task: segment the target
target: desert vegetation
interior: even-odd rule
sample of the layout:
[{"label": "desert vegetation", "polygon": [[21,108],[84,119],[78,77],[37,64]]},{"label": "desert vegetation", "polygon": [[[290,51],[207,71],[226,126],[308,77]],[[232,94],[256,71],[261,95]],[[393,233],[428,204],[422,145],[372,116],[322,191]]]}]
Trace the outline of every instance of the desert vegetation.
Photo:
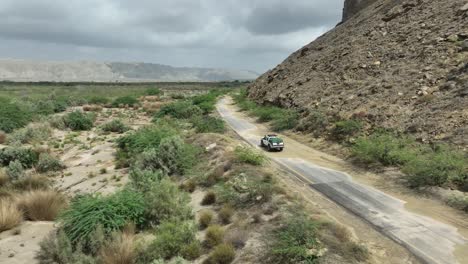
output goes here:
[{"label": "desert vegetation", "polygon": [[[182,263],[194,261],[198,263],[229,263],[233,262],[272,263],[264,256],[274,256],[287,262],[314,260],[336,254],[343,255],[347,253],[336,247],[324,254],[320,249],[327,247],[315,244],[330,226],[322,225],[323,220],[293,217],[295,212],[303,211],[297,198],[285,196],[268,164],[268,159],[261,153],[233,140],[223,122],[214,112],[216,101],[226,91],[216,90],[180,97],[158,88],[146,87],[135,92],[118,90],[110,97],[97,90],[73,99],[64,109],[42,113],[41,122],[26,122],[3,134],[6,145],[0,149],[0,163],[3,167],[0,172],[0,231],[21,230],[23,221],[57,221],[51,233],[40,243],[36,258],[39,263]],[[293,230],[283,230],[292,218],[301,221],[297,226],[314,227],[302,238]],[[262,254],[253,254],[251,240],[260,245]],[[154,111],[147,111],[144,106],[148,102],[158,104]],[[73,182],[78,167],[87,172]],[[279,245],[290,243],[291,249],[279,250]],[[113,159],[106,159],[108,150],[115,150]],[[352,238],[346,238],[347,244],[356,245]],[[130,120],[145,120],[136,126]],[[352,255],[351,262],[358,261]]]}]

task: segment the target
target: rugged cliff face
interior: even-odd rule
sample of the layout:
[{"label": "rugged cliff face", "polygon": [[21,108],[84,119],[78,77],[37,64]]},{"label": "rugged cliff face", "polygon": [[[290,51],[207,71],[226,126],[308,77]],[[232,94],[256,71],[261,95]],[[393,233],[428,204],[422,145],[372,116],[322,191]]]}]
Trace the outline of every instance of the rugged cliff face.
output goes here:
[{"label": "rugged cliff face", "polygon": [[360,11],[364,9],[371,4],[377,1],[378,0],[345,0],[343,12],[343,17],[342,21],[345,22]]},{"label": "rugged cliff face", "polygon": [[301,109],[305,118],[309,110],[317,109],[334,118],[351,118],[357,116],[366,122],[368,127],[384,127],[412,133],[423,141],[442,140],[468,147],[468,2],[464,0],[447,0],[441,1],[419,0],[397,1],[377,0],[374,4],[290,56],[281,64],[264,74],[249,87],[249,96],[261,103]]}]

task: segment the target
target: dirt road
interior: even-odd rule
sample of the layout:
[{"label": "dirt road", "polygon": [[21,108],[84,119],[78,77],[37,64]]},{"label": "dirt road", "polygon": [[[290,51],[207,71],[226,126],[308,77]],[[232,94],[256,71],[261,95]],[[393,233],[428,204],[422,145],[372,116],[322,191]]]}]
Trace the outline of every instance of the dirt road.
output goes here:
[{"label": "dirt road", "polygon": [[[462,236],[456,227],[437,221],[431,218],[408,211],[405,207],[405,201],[396,198],[372,187],[357,182],[348,174],[339,170],[341,167],[335,158],[308,147],[290,138],[285,138],[286,147],[284,153],[267,153],[271,159],[289,172],[303,179],[308,182],[309,187],[319,192],[341,206],[370,223],[379,231],[405,247],[421,260],[428,263],[468,263],[467,250],[468,239]],[[254,122],[243,114],[238,112],[235,106],[233,106],[230,98],[223,98],[217,105],[218,112],[233,129],[243,138],[254,146],[258,147],[260,138],[267,132],[267,128]]]}]

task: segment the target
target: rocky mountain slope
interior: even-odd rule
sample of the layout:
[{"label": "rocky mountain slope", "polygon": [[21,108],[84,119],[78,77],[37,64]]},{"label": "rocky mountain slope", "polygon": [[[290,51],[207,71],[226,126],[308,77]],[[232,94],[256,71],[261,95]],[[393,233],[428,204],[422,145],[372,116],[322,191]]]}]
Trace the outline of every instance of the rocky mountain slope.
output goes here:
[{"label": "rocky mountain slope", "polygon": [[210,81],[252,80],[259,76],[254,72],[243,70],[210,69],[208,68],[180,68],[157,64],[143,63],[126,63],[112,62],[108,63],[92,62],[44,62],[20,60],[0,60],[0,80],[19,81],[94,81],[102,82],[113,81]]},{"label": "rocky mountain slope", "polygon": [[308,45],[294,53],[281,64],[264,74],[249,87],[249,96],[261,103],[296,108],[301,110],[316,109],[340,119],[352,118],[358,116],[371,126],[390,128],[415,134],[421,141],[443,140],[464,147],[468,145],[468,0],[456,0],[432,1],[426,0],[377,0],[346,21]]}]

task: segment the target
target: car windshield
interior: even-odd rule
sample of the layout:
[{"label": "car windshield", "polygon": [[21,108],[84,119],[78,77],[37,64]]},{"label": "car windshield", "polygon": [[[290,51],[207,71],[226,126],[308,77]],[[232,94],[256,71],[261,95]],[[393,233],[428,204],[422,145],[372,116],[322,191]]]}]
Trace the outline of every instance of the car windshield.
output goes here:
[{"label": "car windshield", "polygon": [[273,143],[281,143],[284,141],[282,139],[275,137],[271,138],[270,137],[270,141]]}]

